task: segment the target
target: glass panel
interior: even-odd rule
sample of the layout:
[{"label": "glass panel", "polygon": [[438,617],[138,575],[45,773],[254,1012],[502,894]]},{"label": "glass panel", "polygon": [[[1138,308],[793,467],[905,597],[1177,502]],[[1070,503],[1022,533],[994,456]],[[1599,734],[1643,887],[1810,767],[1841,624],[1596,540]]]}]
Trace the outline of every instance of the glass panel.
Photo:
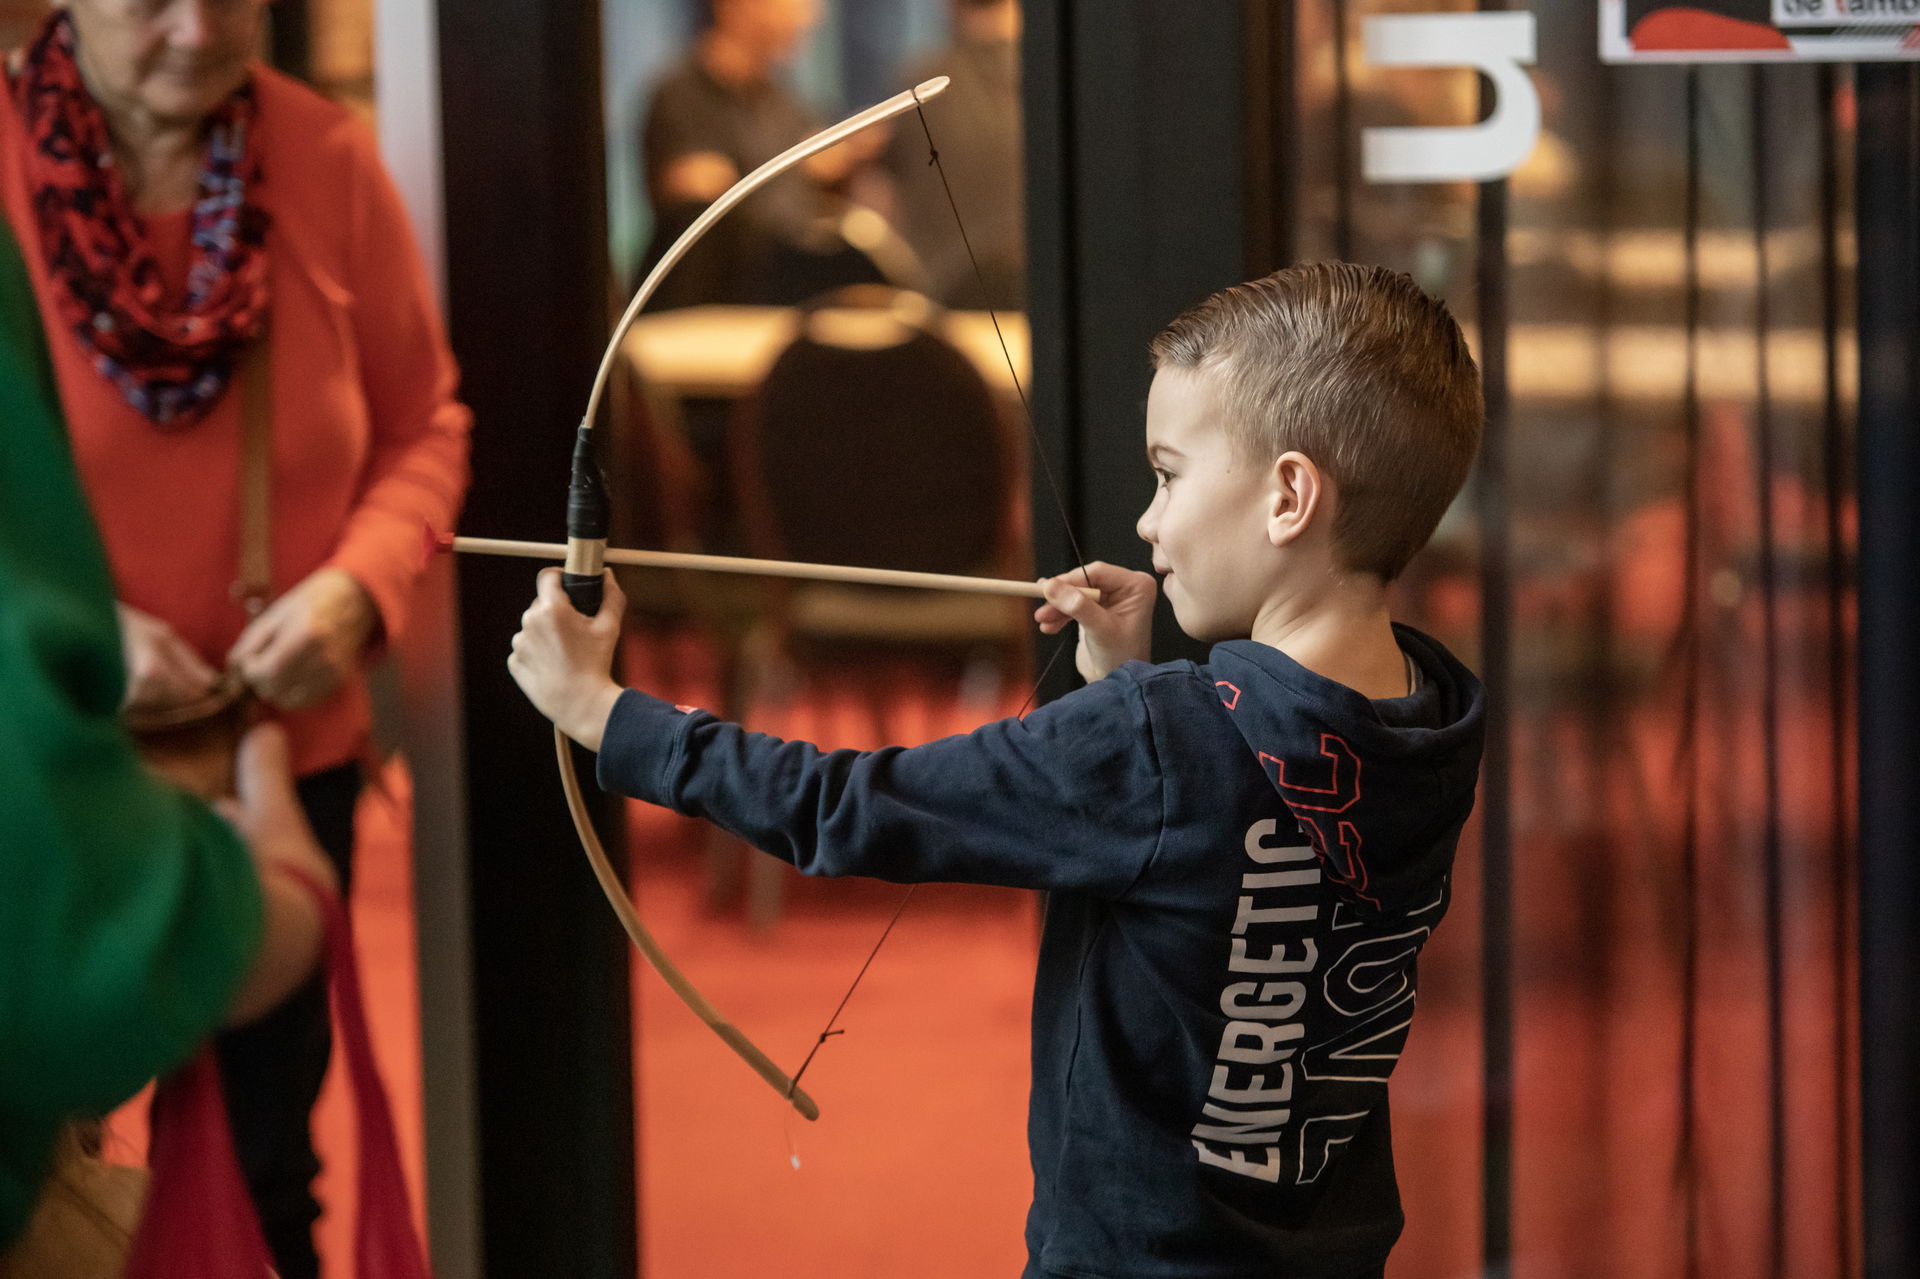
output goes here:
[{"label": "glass panel", "polygon": [[[615,454],[627,544],[1031,578],[1024,465],[1028,430],[996,328],[1026,374],[1016,6],[927,0],[743,0],[713,6],[716,29],[704,28],[696,4],[604,3],[611,247],[618,277],[635,286],[680,230],[741,174],[822,126],[938,73],[954,82],[925,112],[943,164],[929,167],[927,133],[912,113],[738,207],[672,276],[629,340]],[[820,1048],[804,1078],[824,1117],[809,1126],[720,1048],[647,972],[635,975],[641,1233],[645,1273],[663,1277],[757,1273],[969,1275],[1018,1272],[1030,1180],[1025,1152],[1026,1012],[1038,932],[1035,901],[1002,889],[922,887],[829,1038],[817,1038],[897,906],[903,889],[853,881],[808,881],[707,826],[635,807],[636,886],[649,921],[701,988],[788,1071]],[[1028,605],[986,597],[854,596],[743,578],[630,575],[629,681],[782,735],[850,748],[922,740],[1018,710],[1030,676]],[[929,478],[972,496],[914,495]]]},{"label": "glass panel", "polygon": [[[1544,133],[1509,185],[1506,225],[1476,244],[1473,186],[1374,186],[1360,176],[1359,131],[1373,124],[1466,124],[1477,118],[1472,73],[1385,71],[1365,63],[1361,24],[1378,14],[1476,6],[1305,0],[1297,6],[1300,169],[1294,183],[1300,256],[1346,255],[1406,269],[1474,324],[1478,252],[1503,252],[1511,318],[1506,503],[1489,507],[1472,485],[1407,580],[1403,613],[1466,655],[1479,651],[1481,584],[1496,566],[1512,581],[1510,681],[1493,691],[1511,714],[1511,970],[1515,1023],[1512,1151],[1481,1150],[1480,982],[1485,931],[1476,830],[1462,842],[1452,917],[1424,956],[1422,1010],[1394,1083],[1395,1126],[1409,1227],[1389,1272],[1402,1278],[1479,1270],[1482,1159],[1511,1163],[1512,1274],[1851,1274],[1854,1245],[1850,717],[1852,507],[1846,476],[1852,391],[1850,91],[1846,72],[1812,67],[1611,68],[1600,65],[1587,6],[1534,6]],[[1488,776],[1482,807],[1504,789]]]},{"label": "glass panel", "polygon": [[[1476,118],[1477,76],[1461,69],[1376,69],[1362,58],[1362,22],[1374,12],[1472,10],[1472,3],[1368,4],[1337,0],[1304,0],[1298,6],[1296,95],[1299,104],[1298,257],[1305,260],[1336,258],[1378,263],[1407,272],[1447,303],[1473,338],[1476,316],[1475,188],[1469,183],[1382,186],[1361,181],[1362,128],[1461,125]],[[1480,954],[1481,948],[1481,819],[1478,813],[1461,838],[1448,919],[1421,954],[1419,1013],[1391,1085],[1397,1174],[1409,1224],[1391,1263],[1395,1276],[1473,1274],[1480,1256],[1481,1096]],[[1400,582],[1395,614],[1437,637],[1470,665],[1479,667],[1479,522],[1470,487]]]}]

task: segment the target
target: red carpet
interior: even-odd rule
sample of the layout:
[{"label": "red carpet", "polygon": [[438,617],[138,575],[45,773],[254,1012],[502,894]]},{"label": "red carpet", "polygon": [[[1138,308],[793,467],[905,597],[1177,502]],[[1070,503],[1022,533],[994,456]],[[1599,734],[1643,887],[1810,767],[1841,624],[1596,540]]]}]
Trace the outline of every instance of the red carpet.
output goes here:
[{"label": "red carpet", "polygon": [[[719,1044],[643,965],[636,965],[637,1096],[643,1273],[658,1279],[779,1273],[798,1276],[1017,1275],[1028,1186],[1024,1141],[1028,993],[1037,923],[1030,897],[1001,890],[940,886],[920,889],[860,988],[804,1080],[823,1111],[817,1124],[787,1117],[787,1106]],[[644,918],[705,994],[790,1070],[798,1066],[906,891],[886,884],[807,882],[793,875],[780,925],[766,938],[702,912],[701,867],[679,818],[635,805],[637,892]],[[362,812],[361,869],[355,911],[375,1038],[393,1098],[418,1206],[420,1108],[409,869],[395,809],[376,795]],[[345,1097],[335,1071],[315,1122],[327,1170],[322,1201],[348,1202],[354,1163]],[[320,1228],[332,1275],[348,1275],[350,1220],[334,1211]]]},{"label": "red carpet", "polygon": [[[895,929],[803,1079],[822,1110],[817,1124],[800,1118],[696,1021],[649,971],[635,971],[642,1267],[651,1279],[772,1274],[849,1277],[1017,1275],[1024,1261],[1022,1230],[1030,1186],[1024,1139],[1029,1001],[1038,924],[1035,898],[1015,891],[942,885],[917,889]],[[790,1072],[805,1058],[908,890],[876,882],[808,880],[784,869],[781,919],[765,934],[755,934],[735,911],[718,917],[705,909],[705,826],[636,803],[632,827],[639,907],[661,941],[714,1003]],[[878,745],[866,694],[870,666],[856,679],[809,684],[783,712],[762,714],[754,726],[832,746]],[[1024,686],[1005,704],[968,709],[909,667],[883,673],[889,734],[898,741],[926,740],[1017,709]],[[682,702],[717,705],[714,664],[700,644],[672,640],[628,648],[628,668],[634,681]]]},{"label": "red carpet", "polygon": [[[941,887],[920,890],[804,1080],[823,1110],[816,1125],[797,1118],[646,972],[636,973],[639,1220],[645,1275],[657,1279],[766,1275],[938,1279],[1017,1275],[1029,1182],[1024,1145],[1028,1000],[1036,923],[1031,898],[1007,891]],[[1683,1265],[1682,1152],[1676,1148],[1679,991],[1669,891],[1676,815],[1660,804],[1653,813],[1609,814],[1595,844],[1577,847],[1564,811],[1520,810],[1521,948],[1516,1069],[1515,1274],[1532,1279],[1680,1275]],[[635,805],[634,852],[642,914],[699,987],[788,1070],[799,1065],[899,901],[901,888],[787,877],[781,921],[765,936],[704,908],[703,836],[693,823]],[[1463,838],[1453,912],[1422,959],[1421,1009],[1393,1085],[1395,1141],[1408,1228],[1388,1272],[1395,1279],[1454,1279],[1479,1273],[1481,1147],[1477,833]],[[1701,1277],[1763,1275],[1767,1187],[1762,988],[1737,936],[1708,932],[1701,956],[1703,1114],[1694,1159],[1703,1193]],[[355,909],[374,1031],[418,1192],[419,1083],[404,776],[396,770],[391,798],[367,798]],[[1786,1275],[1837,1276],[1832,1064],[1822,1041],[1832,1023],[1815,1014],[1831,983],[1818,890],[1803,885],[1793,974],[1795,999]],[[813,688],[776,727],[831,744],[864,745],[872,735],[858,689]],[[631,653],[635,678],[685,701],[712,703],[712,663],[696,644],[678,641]],[[913,739],[959,728],[969,713],[901,676],[889,682],[893,735]],[[317,1119],[329,1200],[352,1182],[345,1113],[333,1083]],[[1572,752],[1523,739],[1520,759],[1541,770],[1523,793],[1590,794],[1566,763]],[[1653,709],[1626,728],[1638,766],[1656,775],[1669,754],[1670,716]],[[1601,926],[1615,966],[1598,984],[1553,957],[1599,943]],[[322,1226],[323,1249],[344,1277],[348,1221],[336,1212]],[[1605,892],[1579,892],[1577,870],[1604,860],[1620,872]]]}]

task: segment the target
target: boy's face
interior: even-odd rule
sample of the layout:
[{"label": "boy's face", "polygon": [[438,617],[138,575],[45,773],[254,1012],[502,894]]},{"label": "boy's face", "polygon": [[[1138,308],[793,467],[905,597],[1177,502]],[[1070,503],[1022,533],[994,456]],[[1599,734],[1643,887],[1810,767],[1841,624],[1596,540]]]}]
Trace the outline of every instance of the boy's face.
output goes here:
[{"label": "boy's face", "polygon": [[1166,368],[1155,374],[1147,406],[1147,453],[1158,482],[1152,501],[1136,525],[1138,534],[1153,547],[1153,564],[1183,632],[1208,642],[1249,636],[1259,611],[1271,596],[1274,548],[1268,537],[1267,517],[1273,501],[1271,474],[1264,468],[1239,459],[1217,410],[1213,383],[1217,375],[1201,370]]}]

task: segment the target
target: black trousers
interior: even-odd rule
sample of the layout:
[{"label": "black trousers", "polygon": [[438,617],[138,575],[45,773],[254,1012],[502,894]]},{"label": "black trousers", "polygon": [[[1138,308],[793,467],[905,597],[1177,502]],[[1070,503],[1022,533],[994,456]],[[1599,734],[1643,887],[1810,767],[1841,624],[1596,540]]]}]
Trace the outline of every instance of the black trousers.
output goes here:
[{"label": "black trousers", "polygon": [[[310,1116],[327,1068],[332,1043],[325,978],[315,977],[260,1020],[218,1036],[216,1045],[236,1152],[281,1279],[318,1279],[319,1266],[311,1231],[321,1212],[311,1187],[320,1166],[311,1141]],[[354,812],[363,782],[358,764],[347,764],[299,780],[298,796],[319,844],[336,868],[344,898],[351,884]]]}]

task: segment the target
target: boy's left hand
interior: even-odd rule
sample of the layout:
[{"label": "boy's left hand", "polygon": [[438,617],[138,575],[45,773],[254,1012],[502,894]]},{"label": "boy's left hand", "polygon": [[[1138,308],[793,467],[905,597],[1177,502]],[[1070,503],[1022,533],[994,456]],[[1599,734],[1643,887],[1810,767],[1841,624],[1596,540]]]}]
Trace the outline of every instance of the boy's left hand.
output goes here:
[{"label": "boy's left hand", "polygon": [[536,602],[523,614],[522,628],[514,638],[507,668],[528,699],[570,739],[598,752],[607,719],[622,690],[610,673],[627,603],[612,573],[605,574],[605,593],[599,612],[590,619],[577,611],[565,593],[559,568],[546,568],[539,573]]},{"label": "boy's left hand", "polygon": [[[1076,665],[1083,678],[1091,684],[1129,660],[1150,660],[1152,616],[1157,594],[1157,580],[1151,575],[1098,561],[1056,577],[1038,579],[1047,600],[1033,614],[1041,630],[1051,636],[1071,622],[1079,623],[1080,633],[1076,651]],[[1084,583],[1102,592],[1098,604],[1076,588]]]}]

